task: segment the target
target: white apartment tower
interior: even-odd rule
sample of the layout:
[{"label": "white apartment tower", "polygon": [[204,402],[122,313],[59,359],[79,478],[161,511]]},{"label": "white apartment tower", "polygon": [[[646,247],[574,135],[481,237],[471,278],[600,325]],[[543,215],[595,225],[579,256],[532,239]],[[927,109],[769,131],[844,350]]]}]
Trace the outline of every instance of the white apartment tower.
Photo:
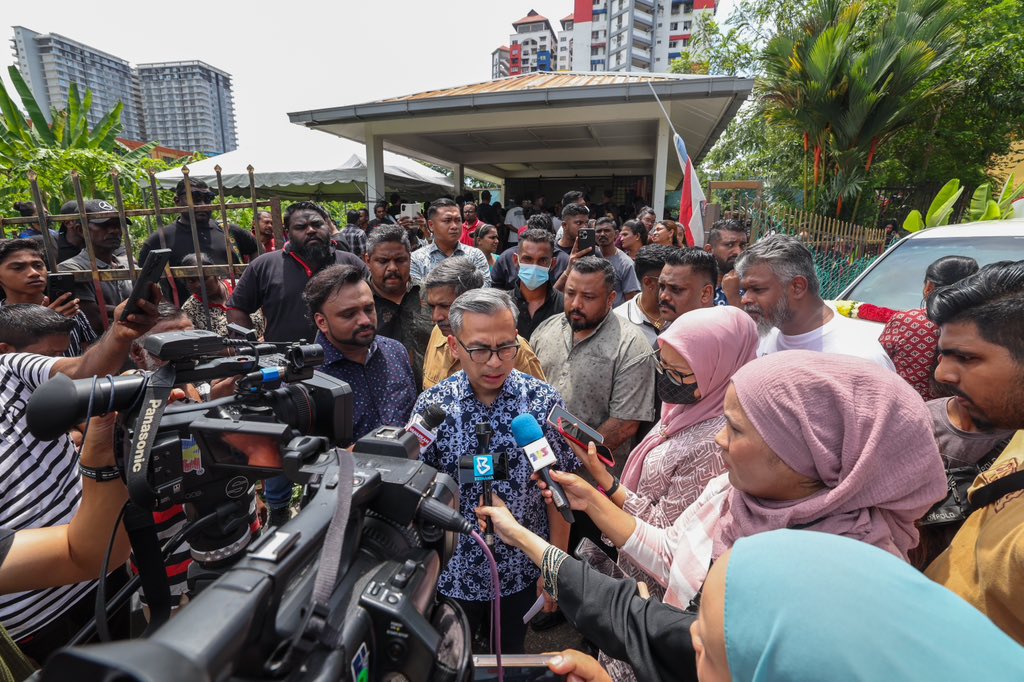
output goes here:
[{"label": "white apartment tower", "polygon": [[13,26],[14,35],[11,42],[17,66],[47,118],[51,107],[58,110],[66,108],[68,92],[71,83],[76,82],[81,98],[87,89],[92,92],[92,108],[87,118],[92,127],[120,101],[124,105],[122,117],[124,136],[134,140],[147,139],[139,87],[132,68],[127,61],[57,34],[41,34],[21,26]]},{"label": "white apartment tower", "polygon": [[142,90],[148,132],[151,138],[159,140],[161,144],[179,149],[194,150],[210,155],[223,153],[237,148],[234,107],[230,74],[200,61],[185,61],[139,64],[137,71]]}]

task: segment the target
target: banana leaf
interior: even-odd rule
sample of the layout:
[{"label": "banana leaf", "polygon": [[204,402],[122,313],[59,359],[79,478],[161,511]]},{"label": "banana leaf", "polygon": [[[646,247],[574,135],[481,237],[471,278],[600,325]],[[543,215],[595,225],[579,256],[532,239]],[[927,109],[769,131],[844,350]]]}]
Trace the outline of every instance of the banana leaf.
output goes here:
[{"label": "banana leaf", "polygon": [[988,209],[992,196],[991,185],[986,182],[978,186],[973,195],[969,209],[966,216],[964,218],[963,222],[973,222],[982,220]]},{"label": "banana leaf", "polygon": [[939,191],[928,209],[925,219],[925,227],[933,227],[948,224],[951,213],[964,188],[960,186],[960,179],[952,179]]},{"label": "banana leaf", "polygon": [[993,200],[989,200],[986,211],[979,219],[980,221],[999,220],[1002,216],[1002,212],[998,203]]},{"label": "banana leaf", "polygon": [[924,229],[925,223],[920,212],[915,209],[910,212],[904,222],[903,227],[904,230],[911,233]]},{"label": "banana leaf", "polygon": [[33,124],[33,132],[48,146],[57,146],[57,142],[44,115],[27,84],[16,66],[12,65],[8,69],[12,81]]},{"label": "banana leaf", "polygon": [[1009,218],[1013,212],[1013,203],[1024,196],[1024,182],[1018,184],[1014,184],[1014,176],[1010,174],[1005,181],[997,201],[1001,212],[1001,217],[1005,219]]}]

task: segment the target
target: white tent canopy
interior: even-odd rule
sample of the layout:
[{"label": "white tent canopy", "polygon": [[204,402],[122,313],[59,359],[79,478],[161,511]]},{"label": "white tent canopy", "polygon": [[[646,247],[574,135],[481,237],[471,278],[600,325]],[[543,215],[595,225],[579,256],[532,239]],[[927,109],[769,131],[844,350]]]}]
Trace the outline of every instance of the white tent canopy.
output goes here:
[{"label": "white tent canopy", "polygon": [[[212,189],[217,187],[215,166],[220,166],[225,193],[249,196],[248,166],[252,165],[257,196],[263,198],[273,196],[289,199],[304,198],[356,201],[366,200],[367,175],[365,158],[353,150],[362,150],[357,144],[305,131],[293,142],[268,144],[252,149],[243,148],[188,165],[191,178],[204,180]],[[399,192],[404,199],[433,199],[452,192],[453,180],[409,158],[386,152],[384,166],[386,192]],[[160,187],[171,188],[183,177],[179,167],[156,174]],[[385,197],[369,197],[371,202]]]}]

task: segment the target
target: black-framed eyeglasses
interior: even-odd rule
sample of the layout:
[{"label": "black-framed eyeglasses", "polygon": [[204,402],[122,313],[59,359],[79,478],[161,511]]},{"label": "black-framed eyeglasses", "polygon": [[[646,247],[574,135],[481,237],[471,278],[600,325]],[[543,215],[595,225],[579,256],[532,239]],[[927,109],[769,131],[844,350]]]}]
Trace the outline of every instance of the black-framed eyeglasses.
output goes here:
[{"label": "black-framed eyeglasses", "polygon": [[694,372],[685,373],[666,365],[661,357],[660,350],[654,352],[656,362],[655,367],[657,373],[666,375],[672,383],[679,385],[683,385],[686,378],[695,376]]},{"label": "black-framed eyeglasses", "polygon": [[495,348],[469,348],[460,340],[457,337],[456,340],[459,344],[467,353],[472,361],[481,364],[488,362],[493,355],[497,355],[500,360],[508,360],[517,356],[520,347],[518,341],[513,343]]}]

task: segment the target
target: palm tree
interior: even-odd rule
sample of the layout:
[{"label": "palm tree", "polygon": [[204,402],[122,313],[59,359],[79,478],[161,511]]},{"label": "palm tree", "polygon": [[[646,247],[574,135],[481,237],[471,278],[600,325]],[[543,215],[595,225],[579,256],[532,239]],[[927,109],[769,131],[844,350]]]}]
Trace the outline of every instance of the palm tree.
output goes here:
[{"label": "palm tree", "polygon": [[797,29],[771,39],[763,57],[766,75],[761,87],[770,120],[795,128],[805,139],[805,150],[814,149],[814,172],[810,206],[820,211],[819,195],[835,203],[837,215],[842,213],[843,200],[855,197],[854,217],[879,147],[914,119],[924,103],[948,86],[921,87],[922,80],[950,58],[961,39],[942,0],[897,0],[893,11],[877,26],[867,26],[862,0],[813,0]]}]

